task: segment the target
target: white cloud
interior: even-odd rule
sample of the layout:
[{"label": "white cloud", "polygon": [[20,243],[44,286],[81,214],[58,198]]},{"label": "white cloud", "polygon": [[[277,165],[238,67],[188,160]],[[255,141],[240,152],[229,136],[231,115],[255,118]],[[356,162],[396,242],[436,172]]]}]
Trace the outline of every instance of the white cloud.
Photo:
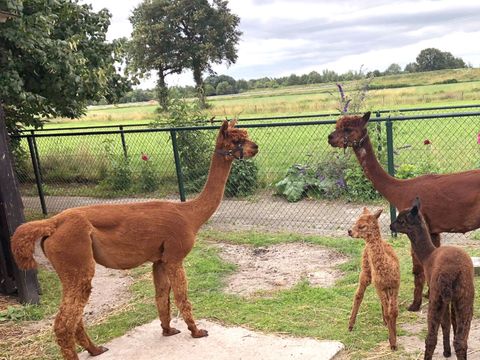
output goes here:
[{"label": "white cloud", "polygon": [[[216,72],[247,79],[268,76],[281,76],[293,73],[301,74],[313,70],[331,69],[340,72],[359,69],[362,64],[369,70],[378,69],[382,70],[394,62],[404,65],[415,60],[421,49],[435,47],[459,57],[475,66],[480,66],[480,54],[476,46],[480,39],[480,27],[477,16],[480,12],[480,2],[472,0],[441,1],[435,0],[400,0],[395,2],[384,0],[365,0],[361,1],[345,0],[301,0],[297,1],[277,0],[229,0],[231,11],[241,17],[240,29],[244,32],[239,46],[237,63],[228,68],[222,65],[213,66]],[[106,6],[112,13],[112,24],[109,31],[109,39],[130,35],[131,29],[128,19],[133,9],[141,0],[122,2],[114,0],[83,1],[92,4],[96,11]],[[190,71],[178,76],[169,78],[169,85],[193,84]],[[154,86],[154,78],[145,82],[142,87]]]}]

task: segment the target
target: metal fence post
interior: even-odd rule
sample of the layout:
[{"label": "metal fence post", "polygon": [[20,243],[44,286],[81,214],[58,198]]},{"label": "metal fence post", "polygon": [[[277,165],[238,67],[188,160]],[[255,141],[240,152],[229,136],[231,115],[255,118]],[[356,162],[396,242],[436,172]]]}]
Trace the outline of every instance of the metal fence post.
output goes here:
[{"label": "metal fence post", "polygon": [[122,145],[123,150],[125,158],[129,157],[128,156],[127,147],[125,137],[124,130],[123,126],[119,126],[120,133]]},{"label": "metal fence post", "polygon": [[41,166],[39,157],[39,153],[37,144],[35,136],[35,131],[33,130],[31,130],[31,137],[33,142],[33,146],[35,159],[37,163],[39,174],[40,181],[43,183],[44,181]]},{"label": "metal fence post", "polygon": [[176,135],[176,131],[175,130],[171,130],[170,132],[171,136],[174,156],[176,171],[177,178],[180,196],[180,201],[185,202],[186,200],[185,191],[184,187],[183,174],[181,168],[181,164],[179,155]]},{"label": "metal fence post", "polygon": [[30,154],[32,161],[36,183],[43,214],[46,215],[48,214],[44,195],[42,183],[40,177],[40,173],[38,163],[37,164],[35,153],[33,140],[31,136],[28,136],[27,138]]},{"label": "metal fence post", "polygon": [[[393,136],[393,123],[389,117],[386,121],[386,127],[387,149],[387,156],[388,172],[391,176],[395,176],[394,159]],[[390,218],[391,222],[396,221],[396,209],[394,205],[390,202]],[[392,236],[396,236],[396,233],[392,233]]]}]

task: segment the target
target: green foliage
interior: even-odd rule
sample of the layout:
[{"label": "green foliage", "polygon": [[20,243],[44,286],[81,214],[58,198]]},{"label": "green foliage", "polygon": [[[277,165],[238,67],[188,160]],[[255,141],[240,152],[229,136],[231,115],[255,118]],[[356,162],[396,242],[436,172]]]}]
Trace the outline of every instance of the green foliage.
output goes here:
[{"label": "green foliage", "polygon": [[465,68],[466,66],[465,62],[460,58],[456,58],[449,52],[444,52],[439,50],[435,48],[428,48],[422,50],[419,54],[416,59],[417,67],[417,71],[429,71],[445,69]]},{"label": "green foliage", "polygon": [[249,159],[238,161],[234,161],[232,167],[229,177],[226,184],[226,188],[225,195],[232,197],[241,197],[248,196],[254,194],[258,186],[258,168],[256,164],[253,160]]},{"label": "green foliage", "polygon": [[[186,191],[191,192],[197,192],[201,190],[206,181],[208,173],[211,156],[211,147],[210,138],[205,131],[176,131],[178,150]],[[200,108],[198,103],[189,103],[185,99],[173,98],[169,101],[168,112],[160,113],[156,120],[150,125],[153,127],[170,126],[179,127],[198,124],[204,121],[206,116]]]},{"label": "green foliage", "polygon": [[347,193],[347,199],[353,201],[364,201],[375,200],[380,198],[380,194],[376,191],[371,182],[365,175],[362,168],[358,164],[345,170],[345,180],[348,188]]},{"label": "green foliage", "polygon": [[24,1],[18,17],[11,19],[0,25],[0,94],[5,110],[9,132],[14,132],[18,124],[40,126],[43,119],[54,117],[76,118],[84,114],[88,102],[106,99],[109,103],[117,100],[129,87],[128,81],[117,73],[115,64],[122,61],[123,53],[123,42],[119,40],[112,43],[106,42],[106,34],[110,21],[110,13],[105,9],[96,13],[92,11],[90,5],[79,4],[75,1],[60,0],[56,1],[31,0]]},{"label": "green foliage", "polygon": [[130,164],[130,157],[123,154],[115,153],[112,147],[113,140],[107,138],[104,142],[104,148],[108,165],[101,184],[108,189],[115,191],[125,191],[131,188],[133,182],[132,179],[132,172]]},{"label": "green foliage", "polygon": [[143,192],[151,192],[155,191],[158,187],[160,182],[157,172],[153,164],[151,159],[146,155],[142,154],[142,162],[140,170],[139,183],[140,190]]},{"label": "green foliage", "polygon": [[[237,30],[240,21],[239,17],[231,13],[227,1],[221,0],[178,0],[172,1],[161,0],[157,1],[145,1],[135,9],[130,19],[134,28],[130,47],[131,69],[143,75],[153,70],[158,72],[159,77],[162,81],[158,88],[164,86],[164,77],[172,73],[178,73],[187,68],[192,69],[201,106],[205,107],[205,92],[202,76],[203,72],[210,70],[213,63],[221,63],[225,60],[228,64],[235,63],[237,57],[236,48],[241,32]],[[166,94],[161,92],[162,96]]]},{"label": "green foliage", "polygon": [[275,184],[277,194],[284,196],[289,202],[295,202],[301,200],[306,194],[307,190],[315,188],[318,188],[320,181],[316,178],[314,170],[310,167],[302,165],[292,165],[287,171],[285,178]]}]

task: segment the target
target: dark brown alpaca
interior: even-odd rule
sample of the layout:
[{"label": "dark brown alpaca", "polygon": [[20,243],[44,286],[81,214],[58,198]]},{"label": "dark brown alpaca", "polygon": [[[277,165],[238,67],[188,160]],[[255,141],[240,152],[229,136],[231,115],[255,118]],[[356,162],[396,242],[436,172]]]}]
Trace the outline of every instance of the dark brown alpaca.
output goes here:
[{"label": "dark brown alpaca", "polygon": [[451,354],[450,341],[450,326],[452,321],[454,332],[454,346],[457,359],[461,360],[467,358],[467,343],[473,311],[474,295],[474,273],[472,260],[468,254],[460,248],[449,246],[435,247],[431,240],[428,227],[420,211],[420,201],[417,197],[412,208],[400,212],[397,218],[390,226],[392,231],[408,234],[414,253],[422,264],[424,269],[429,290],[428,323],[428,332],[426,340],[425,359],[431,359],[436,346],[438,329],[441,323],[443,335],[444,355],[448,358]]},{"label": "dark brown alpaca", "polygon": [[177,335],[178,330],[170,326],[170,293],[173,289],[174,299],[193,337],[207,336],[207,331],[197,328],[192,313],[192,307],[187,297],[187,280],[182,262],[194,245],[197,231],[211,216],[220,204],[232,163],[235,158],[252,157],[259,151],[257,145],[249,140],[246,130],[234,128],[235,121],[228,124],[225,120],[218,135],[207,182],[201,194],[195,199],[182,203],[162,201],[114,205],[99,205],[68,209],[49,219],[29,222],[19,227],[13,236],[11,246],[14,257],[20,268],[31,269],[37,265],[33,257],[35,240],[42,239],[42,248],[58,274],[63,287],[63,294],[59,312],[55,320],[54,329],[64,359],[76,360],[75,342],[84,347],[92,355],[99,355],[108,349],[94,344],[85,332],[82,315],[91,291],[91,281],[94,275],[95,262],[107,267],[117,269],[130,269],[147,262],[153,262],[153,275],[156,293],[156,303],[164,336]]},{"label": "dark brown alpaca", "polygon": [[[368,135],[367,126],[370,116],[370,111],[361,116],[343,116],[337,121],[335,131],[329,135],[328,141],[331,146],[342,148],[352,147],[359,162],[363,169],[366,176],[372,183],[376,190],[400,211],[409,207],[416,196],[421,197],[423,204],[422,211],[429,228],[432,241],[436,247],[440,246],[440,232],[455,232],[464,233],[480,227],[480,170],[475,170],[458,173],[439,175],[427,175],[405,180],[397,179],[386,173],[376,158]],[[419,311],[422,300],[422,294],[425,278],[421,263],[412,252],[413,270],[415,285],[413,303],[407,308],[411,311]]]},{"label": "dark brown alpaca", "polygon": [[363,212],[352,229],[348,231],[349,235],[355,238],[363,238],[366,245],[362,257],[362,267],[359,279],[359,284],[355,296],[349,323],[349,331],[352,331],[366,288],[372,282],[381,301],[383,320],[389,331],[389,342],[392,350],[397,350],[396,337],[396,321],[398,314],[398,295],[400,283],[400,278],[399,261],[392,247],[386,242],[381,237],[378,221],[382,209],[378,210],[375,214],[371,214],[366,207]]}]

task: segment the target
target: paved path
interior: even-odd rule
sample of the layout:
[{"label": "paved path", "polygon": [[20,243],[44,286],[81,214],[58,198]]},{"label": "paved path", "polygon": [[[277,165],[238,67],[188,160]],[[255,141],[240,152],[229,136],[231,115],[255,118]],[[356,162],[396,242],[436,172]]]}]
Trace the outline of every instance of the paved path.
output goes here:
[{"label": "paved path", "polygon": [[[160,323],[157,319],[151,323],[138,327],[121,337],[115,339],[104,345],[110,350],[99,356],[97,360],[154,360],[177,359],[189,359],[193,358],[215,360],[330,360],[344,347],[340,342],[332,341],[320,341],[310,338],[297,338],[262,334],[238,327],[225,327],[209,321],[199,320],[200,327],[209,330],[209,337],[197,339],[192,338],[183,321],[177,319],[172,322],[174,327],[179,329],[182,333],[169,337],[162,337]],[[80,360],[95,359],[84,352],[79,356]]]}]

